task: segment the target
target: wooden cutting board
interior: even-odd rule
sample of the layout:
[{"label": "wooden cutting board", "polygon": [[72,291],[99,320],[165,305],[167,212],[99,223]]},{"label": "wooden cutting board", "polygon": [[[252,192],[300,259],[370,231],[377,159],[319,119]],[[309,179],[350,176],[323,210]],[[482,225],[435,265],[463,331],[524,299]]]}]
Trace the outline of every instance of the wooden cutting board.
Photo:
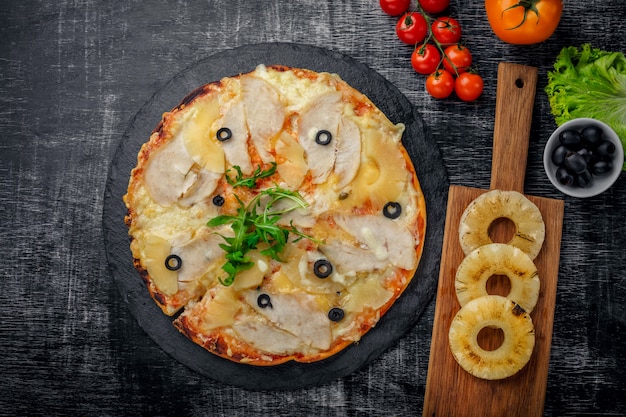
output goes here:
[{"label": "wooden cutting board", "polygon": [[[546,227],[546,235],[542,249],[534,261],[539,272],[541,287],[538,301],[531,315],[536,333],[535,347],[530,360],[520,372],[506,379],[491,381],[474,377],[459,366],[450,352],[448,338],[449,325],[460,308],[456,296],[454,282],[457,267],[465,257],[459,243],[458,232],[461,215],[469,203],[487,190],[452,185],[449,190],[444,237],[424,405],[423,416],[443,416],[447,417],[468,416],[484,417],[495,416],[542,416],[545,397],[556,294],[564,204],[561,200],[527,196],[541,211]],[[491,180],[490,189],[515,190],[523,193],[531,122],[537,79],[537,68],[509,63],[499,63],[498,74]],[[513,225],[509,220],[493,222],[491,236],[495,242],[506,242],[512,233]],[[508,278],[492,277],[488,282],[488,293],[506,295],[508,291]],[[488,332],[478,343],[487,349],[498,347],[500,336],[494,332]]]}]

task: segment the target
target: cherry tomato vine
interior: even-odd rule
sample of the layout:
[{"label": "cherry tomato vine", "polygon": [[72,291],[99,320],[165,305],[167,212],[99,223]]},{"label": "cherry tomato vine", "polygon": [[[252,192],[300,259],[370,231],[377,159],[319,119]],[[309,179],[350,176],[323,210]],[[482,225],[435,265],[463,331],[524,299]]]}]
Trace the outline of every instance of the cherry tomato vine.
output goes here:
[{"label": "cherry tomato vine", "polygon": [[445,14],[449,7],[450,0],[411,0],[417,2],[415,10],[409,10],[412,2],[408,0],[379,0],[381,9],[390,16],[401,16],[396,24],[396,33],[400,41],[414,47],[411,57],[411,65],[416,72],[426,76],[425,86],[427,91],[432,97],[440,99],[448,97],[454,91],[459,99],[466,101],[474,101],[482,94],[483,80],[473,65],[471,50],[462,42],[462,28],[458,20]]}]

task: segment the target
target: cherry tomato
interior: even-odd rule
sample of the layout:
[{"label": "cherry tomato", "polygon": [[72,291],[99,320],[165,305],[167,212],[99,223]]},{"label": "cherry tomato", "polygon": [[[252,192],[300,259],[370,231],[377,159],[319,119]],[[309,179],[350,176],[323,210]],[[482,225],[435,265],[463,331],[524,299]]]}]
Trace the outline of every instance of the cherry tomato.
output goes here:
[{"label": "cherry tomato", "polygon": [[452,74],[458,75],[467,71],[472,63],[472,54],[468,48],[459,44],[455,44],[447,47],[444,51],[443,67]]},{"label": "cherry tomato", "polygon": [[484,87],[484,83],[482,78],[479,74],[468,72],[466,72],[459,75],[455,81],[454,90],[459,98],[464,101],[474,101],[481,95]]},{"label": "cherry tomato", "polygon": [[440,68],[426,78],[426,89],[429,94],[433,97],[438,99],[442,99],[448,97],[454,91],[455,83],[453,76],[447,71]]},{"label": "cherry tomato", "polygon": [[451,45],[456,43],[460,41],[461,35],[461,27],[459,23],[456,19],[449,17],[440,17],[435,20],[432,25],[432,33],[436,40],[443,45]]},{"label": "cherry tomato", "polygon": [[380,6],[383,11],[387,14],[391,16],[397,16],[401,15],[407,11],[409,7],[411,0],[380,0]]},{"label": "cherry tomato", "polygon": [[424,40],[428,30],[428,25],[424,17],[420,13],[414,12],[409,12],[402,16],[397,23],[396,28],[396,32],[399,39],[403,42],[410,45],[414,45]]},{"label": "cherry tomato", "polygon": [[411,62],[412,66],[417,73],[425,75],[432,74],[438,67],[441,61],[441,55],[438,49],[433,44],[423,44],[422,46],[416,47],[411,56]]},{"label": "cherry tomato", "polygon": [[486,13],[491,27],[498,38],[508,43],[515,44],[534,44],[544,41],[552,35],[558,26],[561,17],[563,6],[562,0],[485,0]]},{"label": "cherry tomato", "polygon": [[442,12],[448,8],[451,0],[419,0],[419,4],[425,12],[432,14],[437,14]]}]

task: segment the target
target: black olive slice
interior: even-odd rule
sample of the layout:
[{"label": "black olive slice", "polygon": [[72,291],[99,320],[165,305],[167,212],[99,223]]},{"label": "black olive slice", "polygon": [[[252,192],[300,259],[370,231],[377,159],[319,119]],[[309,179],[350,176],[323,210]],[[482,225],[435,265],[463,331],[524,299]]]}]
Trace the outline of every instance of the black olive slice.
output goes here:
[{"label": "black olive slice", "polygon": [[228,140],[232,138],[232,131],[228,128],[223,127],[218,130],[216,134],[216,137],[218,141],[224,141]]},{"label": "black olive slice", "polygon": [[336,307],[330,310],[328,314],[328,318],[333,322],[337,322],[343,319],[345,315],[344,310],[340,308]]},{"label": "black olive slice", "polygon": [[222,206],[225,202],[225,200],[223,196],[221,195],[215,195],[217,196],[213,197],[212,201],[215,206]]},{"label": "black olive slice", "polygon": [[333,270],[333,266],[328,260],[324,259],[320,259],[315,262],[313,268],[314,274],[319,278],[326,278],[332,274]]},{"label": "black olive slice", "polygon": [[165,260],[165,266],[168,270],[173,271],[179,270],[182,266],[182,260],[179,256],[172,254],[168,256],[167,256]]},{"label": "black olive slice", "polygon": [[332,135],[329,131],[325,130],[321,130],[319,131],[318,131],[315,138],[315,142],[320,145],[325,145],[323,146],[330,144],[330,143],[332,139]]},{"label": "black olive slice", "polygon": [[264,308],[268,307],[273,308],[272,304],[271,303],[271,299],[269,295],[267,294],[260,294],[257,299],[257,303],[260,308]]},{"label": "black olive slice", "polygon": [[399,203],[395,202],[388,202],[383,208],[383,212],[384,216],[391,219],[395,219],[399,217],[401,215],[402,209],[401,205]]}]

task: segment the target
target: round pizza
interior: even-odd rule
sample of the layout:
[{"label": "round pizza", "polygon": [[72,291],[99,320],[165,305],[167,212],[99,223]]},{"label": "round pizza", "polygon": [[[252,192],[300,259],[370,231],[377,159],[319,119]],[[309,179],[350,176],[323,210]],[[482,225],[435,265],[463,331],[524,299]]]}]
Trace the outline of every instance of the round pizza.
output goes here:
[{"label": "round pizza", "polygon": [[268,366],[291,361],[312,362],[327,358],[356,342],[379,321],[412,280],[422,253],[426,223],[425,201],[412,163],[401,141],[405,125],[392,123],[368,98],[334,74],[289,67],[260,65],[253,71],[206,84],[187,95],[177,107],[165,113],[146,143],[142,146],[124,198],[134,264],[146,283],[147,290],[164,314],[173,316],[173,325],[194,342],[216,355],[240,363]]}]

